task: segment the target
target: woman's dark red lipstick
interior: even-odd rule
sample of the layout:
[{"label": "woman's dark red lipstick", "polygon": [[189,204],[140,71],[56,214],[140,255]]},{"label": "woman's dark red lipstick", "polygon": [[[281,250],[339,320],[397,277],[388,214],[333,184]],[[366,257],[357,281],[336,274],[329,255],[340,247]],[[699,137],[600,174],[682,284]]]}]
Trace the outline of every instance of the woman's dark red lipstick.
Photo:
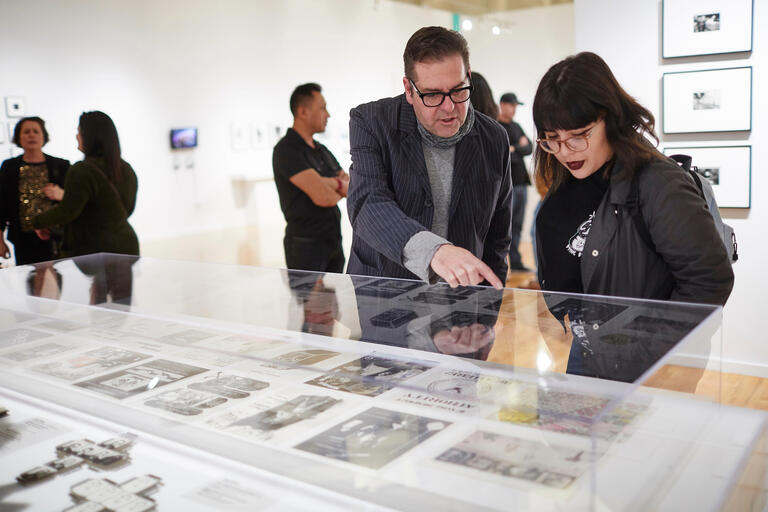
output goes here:
[{"label": "woman's dark red lipstick", "polygon": [[585,161],[581,160],[582,161],[577,161],[567,162],[566,164],[571,171],[575,171],[580,169],[583,165]]}]

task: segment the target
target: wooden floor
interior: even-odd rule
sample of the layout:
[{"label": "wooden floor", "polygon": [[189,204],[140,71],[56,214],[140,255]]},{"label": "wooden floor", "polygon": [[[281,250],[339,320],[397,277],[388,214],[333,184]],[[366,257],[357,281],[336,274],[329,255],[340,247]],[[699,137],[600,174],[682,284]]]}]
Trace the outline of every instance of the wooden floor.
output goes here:
[{"label": "wooden floor", "polygon": [[[505,343],[496,343],[488,360],[532,368],[540,367],[542,354],[549,360],[549,370],[564,372],[570,345],[570,341],[557,321],[540,314],[545,305],[527,303],[536,299],[536,295],[508,289],[502,307],[539,316],[522,322],[511,321],[497,326],[497,340],[510,340]],[[255,230],[250,228],[234,228],[220,231],[171,239],[142,242],[142,255],[155,257],[209,262],[282,267],[282,247],[268,248],[259,245]],[[742,375],[699,370],[682,366],[668,365],[663,367],[646,382],[647,387],[695,394],[701,398],[729,405],[768,410],[768,379]],[[510,272],[507,281],[507,287],[518,289],[539,288],[534,273]],[[522,242],[521,251],[524,265],[529,268],[535,267],[530,243]]]}]

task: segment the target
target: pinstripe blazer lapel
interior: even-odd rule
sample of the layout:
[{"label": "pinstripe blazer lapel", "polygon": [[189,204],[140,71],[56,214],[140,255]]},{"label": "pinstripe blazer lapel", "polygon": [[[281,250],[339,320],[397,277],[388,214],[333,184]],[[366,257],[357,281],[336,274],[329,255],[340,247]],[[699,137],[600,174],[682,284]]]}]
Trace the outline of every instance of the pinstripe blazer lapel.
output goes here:
[{"label": "pinstripe blazer lapel", "polygon": [[422,143],[421,136],[418,131],[417,124],[417,120],[412,106],[408,104],[403,94],[403,97],[399,111],[399,130],[402,134],[402,150],[405,157],[403,161],[408,162],[413,173],[412,178],[418,181],[429,197],[431,197],[431,187],[427,170]]},{"label": "pinstripe blazer lapel", "polygon": [[467,184],[472,182],[472,177],[478,177],[482,175],[481,165],[484,160],[479,143],[479,136],[475,127],[457,144],[454,161],[454,167],[452,185],[451,202],[449,210],[449,221],[457,209],[462,193]]}]

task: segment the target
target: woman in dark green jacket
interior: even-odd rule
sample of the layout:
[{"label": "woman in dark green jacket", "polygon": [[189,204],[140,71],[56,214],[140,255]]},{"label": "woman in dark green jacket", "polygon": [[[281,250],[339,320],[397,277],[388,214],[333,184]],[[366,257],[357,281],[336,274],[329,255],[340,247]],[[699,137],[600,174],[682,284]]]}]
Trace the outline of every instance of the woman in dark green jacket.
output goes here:
[{"label": "woman in dark green jacket", "polygon": [[[139,255],[138,239],[127,219],[134,210],[137,192],[137,177],[130,165],[122,159],[117,131],[111,118],[101,111],[84,112],[80,117],[77,137],[79,150],[84,153],[85,158],[71,167],[67,174],[64,188],[65,192],[58,205],[33,218],[32,224],[41,238],[48,237],[48,228],[58,225],[64,226],[65,231],[62,252],[63,256],[77,256],[100,252],[107,252],[134,255]],[[49,190],[49,197],[55,194],[56,190]]]}]

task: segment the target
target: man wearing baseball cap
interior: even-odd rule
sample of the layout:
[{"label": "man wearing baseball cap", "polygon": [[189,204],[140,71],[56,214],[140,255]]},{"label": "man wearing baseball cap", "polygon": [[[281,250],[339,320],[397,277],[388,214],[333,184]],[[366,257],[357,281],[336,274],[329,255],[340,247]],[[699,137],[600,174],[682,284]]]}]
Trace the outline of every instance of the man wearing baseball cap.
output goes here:
[{"label": "man wearing baseball cap", "polygon": [[510,271],[531,271],[522,264],[519,249],[519,245],[524,217],[527,198],[527,188],[531,182],[522,157],[532,154],[532,146],[520,125],[513,120],[517,106],[522,104],[514,93],[508,92],[502,95],[500,99],[500,111],[498,120],[508,133],[510,145],[510,159],[513,188],[512,212],[510,232],[511,241],[509,254],[510,266]]}]

